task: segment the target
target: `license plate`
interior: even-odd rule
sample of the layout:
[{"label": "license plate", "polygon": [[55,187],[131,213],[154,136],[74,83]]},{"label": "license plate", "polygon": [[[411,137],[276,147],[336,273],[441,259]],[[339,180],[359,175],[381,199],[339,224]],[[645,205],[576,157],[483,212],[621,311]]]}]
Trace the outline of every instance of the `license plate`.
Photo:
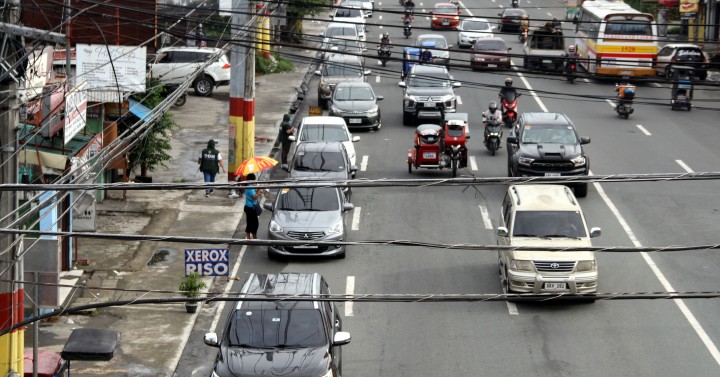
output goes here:
[{"label": "license plate", "polygon": [[546,290],[567,290],[567,283],[551,283],[549,282],[544,284]]},{"label": "license plate", "polygon": [[436,153],[434,152],[423,152],[423,158],[426,159],[435,159],[436,157]]},{"label": "license plate", "polygon": [[449,25],[450,21],[451,20],[445,19],[442,20],[442,25],[446,26]]},{"label": "license plate", "polygon": [[305,245],[301,245],[299,246],[294,246],[295,249],[315,249],[319,248],[317,246]]},{"label": "license plate", "polygon": [[552,62],[552,60],[544,59],[546,60],[542,60],[542,63],[547,64],[551,64]]},{"label": "license plate", "polygon": [[436,103],[434,102],[425,102],[423,106],[427,108],[434,108],[436,107]]},{"label": "license plate", "polygon": [[632,71],[626,70],[621,70],[620,73],[622,75],[631,75],[632,73]]},{"label": "license plate", "polygon": [[498,66],[495,64],[488,64],[487,67],[491,68],[496,67]]},{"label": "license plate", "polygon": [[349,123],[354,124],[358,124],[362,122],[362,119],[352,118],[350,120],[349,118]]},{"label": "license plate", "polygon": [[549,172],[544,174],[545,177],[559,177],[562,175],[559,173],[553,173]]}]

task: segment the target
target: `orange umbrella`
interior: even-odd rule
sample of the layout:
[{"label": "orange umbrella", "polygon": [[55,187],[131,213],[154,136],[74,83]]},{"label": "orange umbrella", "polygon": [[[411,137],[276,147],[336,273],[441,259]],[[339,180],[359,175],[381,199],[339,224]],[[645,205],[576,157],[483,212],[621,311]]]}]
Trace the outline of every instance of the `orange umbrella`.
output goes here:
[{"label": "orange umbrella", "polygon": [[251,157],[240,164],[236,170],[234,174],[237,176],[247,176],[248,174],[255,173],[268,169],[278,164],[277,160],[267,157]]}]

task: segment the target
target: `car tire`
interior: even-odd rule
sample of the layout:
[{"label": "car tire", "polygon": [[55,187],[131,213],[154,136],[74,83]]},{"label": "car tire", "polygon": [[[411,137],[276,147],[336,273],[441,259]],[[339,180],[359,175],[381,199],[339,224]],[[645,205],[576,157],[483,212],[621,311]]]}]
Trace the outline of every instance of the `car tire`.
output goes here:
[{"label": "car tire", "polygon": [[210,96],[213,93],[215,85],[213,79],[209,76],[203,75],[197,79],[193,85],[194,89],[196,95],[204,97]]},{"label": "car tire", "polygon": [[512,294],[511,285],[510,285],[508,269],[506,268],[503,270],[505,271],[504,275],[504,279],[502,279],[503,288],[506,294]]},{"label": "car tire", "polygon": [[588,185],[587,183],[583,183],[581,184],[577,184],[574,188],[574,192],[576,197],[581,198],[583,198],[587,196],[588,189]]},{"label": "car tire", "polygon": [[373,127],[374,132],[375,131],[379,131],[382,126],[383,125],[379,122],[377,126]]},{"label": "car tire", "polygon": [[403,125],[411,125],[413,121],[413,120],[412,116],[408,113],[407,112],[403,112]]},{"label": "car tire", "polygon": [[697,79],[703,81],[707,79],[707,74],[708,76],[707,72],[702,73],[698,74],[697,78],[699,78]]}]

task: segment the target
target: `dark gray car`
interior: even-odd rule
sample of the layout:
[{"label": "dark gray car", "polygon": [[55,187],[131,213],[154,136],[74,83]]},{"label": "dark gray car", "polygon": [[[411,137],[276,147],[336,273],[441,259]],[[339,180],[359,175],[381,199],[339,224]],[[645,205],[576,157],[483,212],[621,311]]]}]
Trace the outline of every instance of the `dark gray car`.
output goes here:
[{"label": "dark gray car", "polygon": [[348,154],[342,142],[305,142],[300,144],[296,149],[292,159],[290,174],[291,178],[315,178],[325,180],[346,180],[352,178],[352,173],[357,171],[357,167],[350,164]]},{"label": "dark gray car", "polygon": [[[265,202],[264,207],[273,212],[268,229],[269,240],[329,241],[344,241],[347,235],[345,224],[346,213],[354,208],[353,204],[346,201],[340,189],[331,187],[318,187],[314,188],[293,188],[280,190],[273,204]],[[332,256],[345,259],[346,250],[344,245],[333,246],[301,245],[292,247],[278,246],[268,246],[268,256],[272,258],[286,256],[310,257],[315,256]]]},{"label": "dark gray car", "polygon": [[330,115],[344,118],[348,128],[370,128],[374,130],[379,130],[381,126],[381,114],[377,101],[383,100],[383,96],[376,96],[370,83],[357,83],[347,82],[345,83],[339,83],[335,88],[332,99],[332,105],[330,109]]}]

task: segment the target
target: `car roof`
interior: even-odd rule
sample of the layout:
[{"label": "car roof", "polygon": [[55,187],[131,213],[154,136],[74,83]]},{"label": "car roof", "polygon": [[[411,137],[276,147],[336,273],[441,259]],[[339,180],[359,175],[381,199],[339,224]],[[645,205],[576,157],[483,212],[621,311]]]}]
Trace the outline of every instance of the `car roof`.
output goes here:
[{"label": "car roof", "polygon": [[422,34],[417,37],[418,40],[423,39],[431,39],[429,38],[438,39],[446,39],[443,35],[439,34]]},{"label": "car roof", "polygon": [[509,15],[516,14],[528,14],[526,10],[521,8],[504,8],[503,12],[501,13],[506,14],[511,14]]},{"label": "car roof", "polygon": [[362,65],[362,58],[359,56],[340,53],[332,53],[327,56],[325,60],[326,64],[329,62],[357,63],[358,65]]},{"label": "car roof", "polygon": [[353,23],[348,23],[332,22],[327,25],[326,30],[332,28],[351,28],[356,30],[356,25]]},{"label": "car roof", "polygon": [[511,196],[517,211],[580,211],[580,206],[572,191],[569,187],[563,185],[547,184],[530,184],[528,185],[513,185],[509,186],[508,191],[509,195]]},{"label": "car roof", "polygon": [[676,44],[669,44],[665,45],[665,47],[678,48],[694,48],[701,49],[703,48],[699,46],[694,44],[678,43]]},{"label": "car roof", "polygon": [[484,18],[466,18],[462,20],[463,22],[468,21],[474,21],[485,22],[489,22],[488,19]]},{"label": "car roof", "polygon": [[521,115],[525,122],[526,123],[531,123],[547,125],[551,125],[555,124],[565,126],[569,125],[574,126],[570,120],[564,113],[542,112],[526,112]]},{"label": "car roof", "polygon": [[447,2],[443,2],[439,3],[436,3],[434,7],[436,8],[441,7],[453,7],[457,8],[457,6],[455,4]]},{"label": "car roof", "polygon": [[499,41],[506,45],[505,41],[503,38],[497,37],[490,37],[486,38],[482,38],[477,40],[476,42],[494,42]]},{"label": "car roof", "polygon": [[[242,289],[241,294],[260,295],[266,294],[287,295],[320,294],[320,275],[316,273],[300,273],[286,272],[288,273],[270,274],[251,274]],[[236,309],[252,307],[257,308],[273,308],[282,306],[287,309],[289,305],[294,309],[307,309],[318,308],[317,302],[309,301],[276,301],[272,302],[252,301],[241,301],[236,304]]]},{"label": "car roof", "polygon": [[414,64],[411,69],[411,74],[438,74],[436,73],[450,74],[444,66],[430,65]]},{"label": "car roof", "polygon": [[345,149],[343,143],[339,141],[307,141],[302,143],[296,147],[297,151],[302,150],[306,152],[338,152],[345,153]]},{"label": "car roof", "polygon": [[341,117],[331,116],[310,116],[302,118],[302,125],[335,125],[346,126],[345,120]]}]

